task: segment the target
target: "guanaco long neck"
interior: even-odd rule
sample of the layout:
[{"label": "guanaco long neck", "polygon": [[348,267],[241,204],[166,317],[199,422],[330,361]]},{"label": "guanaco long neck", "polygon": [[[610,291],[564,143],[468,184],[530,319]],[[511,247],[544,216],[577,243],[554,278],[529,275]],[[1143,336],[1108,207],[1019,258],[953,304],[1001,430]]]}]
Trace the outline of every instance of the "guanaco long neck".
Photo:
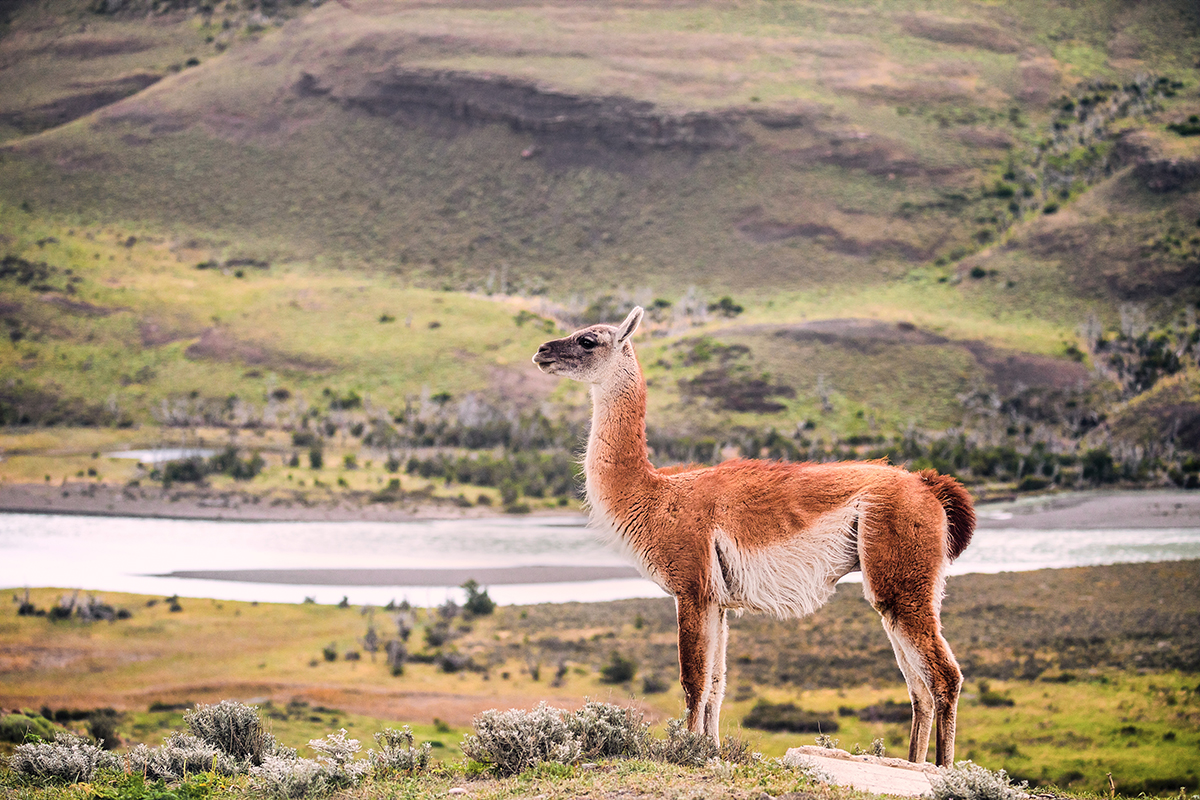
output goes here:
[{"label": "guanaco long neck", "polygon": [[646,384],[636,357],[631,357],[601,383],[592,385],[593,413],[585,460],[587,494],[593,517],[599,517],[615,527],[620,534],[629,535],[650,484],[656,473],[648,458],[645,426],[646,404]]}]

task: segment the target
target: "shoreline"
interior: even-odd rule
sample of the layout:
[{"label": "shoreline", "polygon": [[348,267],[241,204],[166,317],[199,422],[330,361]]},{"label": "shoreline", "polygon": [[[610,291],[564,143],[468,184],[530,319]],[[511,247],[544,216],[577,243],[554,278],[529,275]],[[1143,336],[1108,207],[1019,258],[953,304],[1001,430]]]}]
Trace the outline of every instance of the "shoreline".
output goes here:
[{"label": "shoreline", "polygon": [[[149,518],[249,522],[400,522],[577,514],[584,518],[583,512],[573,509],[536,510],[527,515],[510,515],[493,507],[460,507],[453,504],[406,499],[399,502],[369,502],[365,496],[346,494],[326,503],[309,503],[298,498],[270,497],[241,492],[221,492],[190,489],[175,491],[79,482],[62,485],[0,483],[0,513]],[[979,529],[1087,529],[1200,527],[1200,492],[1168,489],[1117,489],[1045,494],[976,504]]]},{"label": "shoreline", "polygon": [[164,489],[78,482],[55,485],[16,483],[0,483],[0,513],[6,513],[254,522],[339,522],[362,521],[393,522],[514,516],[486,507],[465,508],[452,504],[407,499],[399,502],[368,502],[365,497],[347,493],[331,502],[310,503],[297,498],[257,495],[248,492],[189,489],[174,491]]}]

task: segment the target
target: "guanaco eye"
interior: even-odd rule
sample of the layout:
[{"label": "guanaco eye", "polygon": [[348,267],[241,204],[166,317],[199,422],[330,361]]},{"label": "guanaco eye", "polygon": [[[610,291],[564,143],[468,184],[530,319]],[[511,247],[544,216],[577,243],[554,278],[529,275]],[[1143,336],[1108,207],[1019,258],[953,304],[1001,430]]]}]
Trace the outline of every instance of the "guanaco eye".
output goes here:
[{"label": "guanaco eye", "polygon": [[591,337],[584,337],[580,339],[580,345],[586,350],[592,350],[597,346],[598,342],[597,340]]}]

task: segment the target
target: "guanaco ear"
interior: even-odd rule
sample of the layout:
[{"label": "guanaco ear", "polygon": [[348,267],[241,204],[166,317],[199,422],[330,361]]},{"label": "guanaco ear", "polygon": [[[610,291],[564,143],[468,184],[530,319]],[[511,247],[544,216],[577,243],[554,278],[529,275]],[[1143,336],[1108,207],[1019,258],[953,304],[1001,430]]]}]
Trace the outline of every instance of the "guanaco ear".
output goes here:
[{"label": "guanaco ear", "polygon": [[644,314],[643,308],[639,306],[635,306],[631,311],[623,322],[619,325],[616,340],[617,344],[621,344],[628,340],[638,328]]}]

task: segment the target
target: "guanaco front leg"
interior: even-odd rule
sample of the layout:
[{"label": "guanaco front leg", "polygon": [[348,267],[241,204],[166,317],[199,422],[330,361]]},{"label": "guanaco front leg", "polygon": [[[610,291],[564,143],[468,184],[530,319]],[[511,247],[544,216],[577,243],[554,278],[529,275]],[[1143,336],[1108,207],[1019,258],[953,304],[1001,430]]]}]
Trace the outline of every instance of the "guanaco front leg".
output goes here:
[{"label": "guanaco front leg", "polygon": [[705,707],[704,731],[709,734],[719,746],[720,741],[719,726],[720,711],[726,688],[726,676],[727,668],[726,655],[728,635],[727,611],[723,608],[718,610],[717,619],[717,644],[711,671],[711,689]]},{"label": "guanaco front leg", "polygon": [[714,685],[713,677],[720,640],[720,622],[723,617],[722,611],[716,604],[680,596],[677,600],[678,632],[681,683],[685,694],[688,727],[690,731],[709,734],[715,739],[718,735],[713,724],[713,730],[708,730],[707,709]]}]

